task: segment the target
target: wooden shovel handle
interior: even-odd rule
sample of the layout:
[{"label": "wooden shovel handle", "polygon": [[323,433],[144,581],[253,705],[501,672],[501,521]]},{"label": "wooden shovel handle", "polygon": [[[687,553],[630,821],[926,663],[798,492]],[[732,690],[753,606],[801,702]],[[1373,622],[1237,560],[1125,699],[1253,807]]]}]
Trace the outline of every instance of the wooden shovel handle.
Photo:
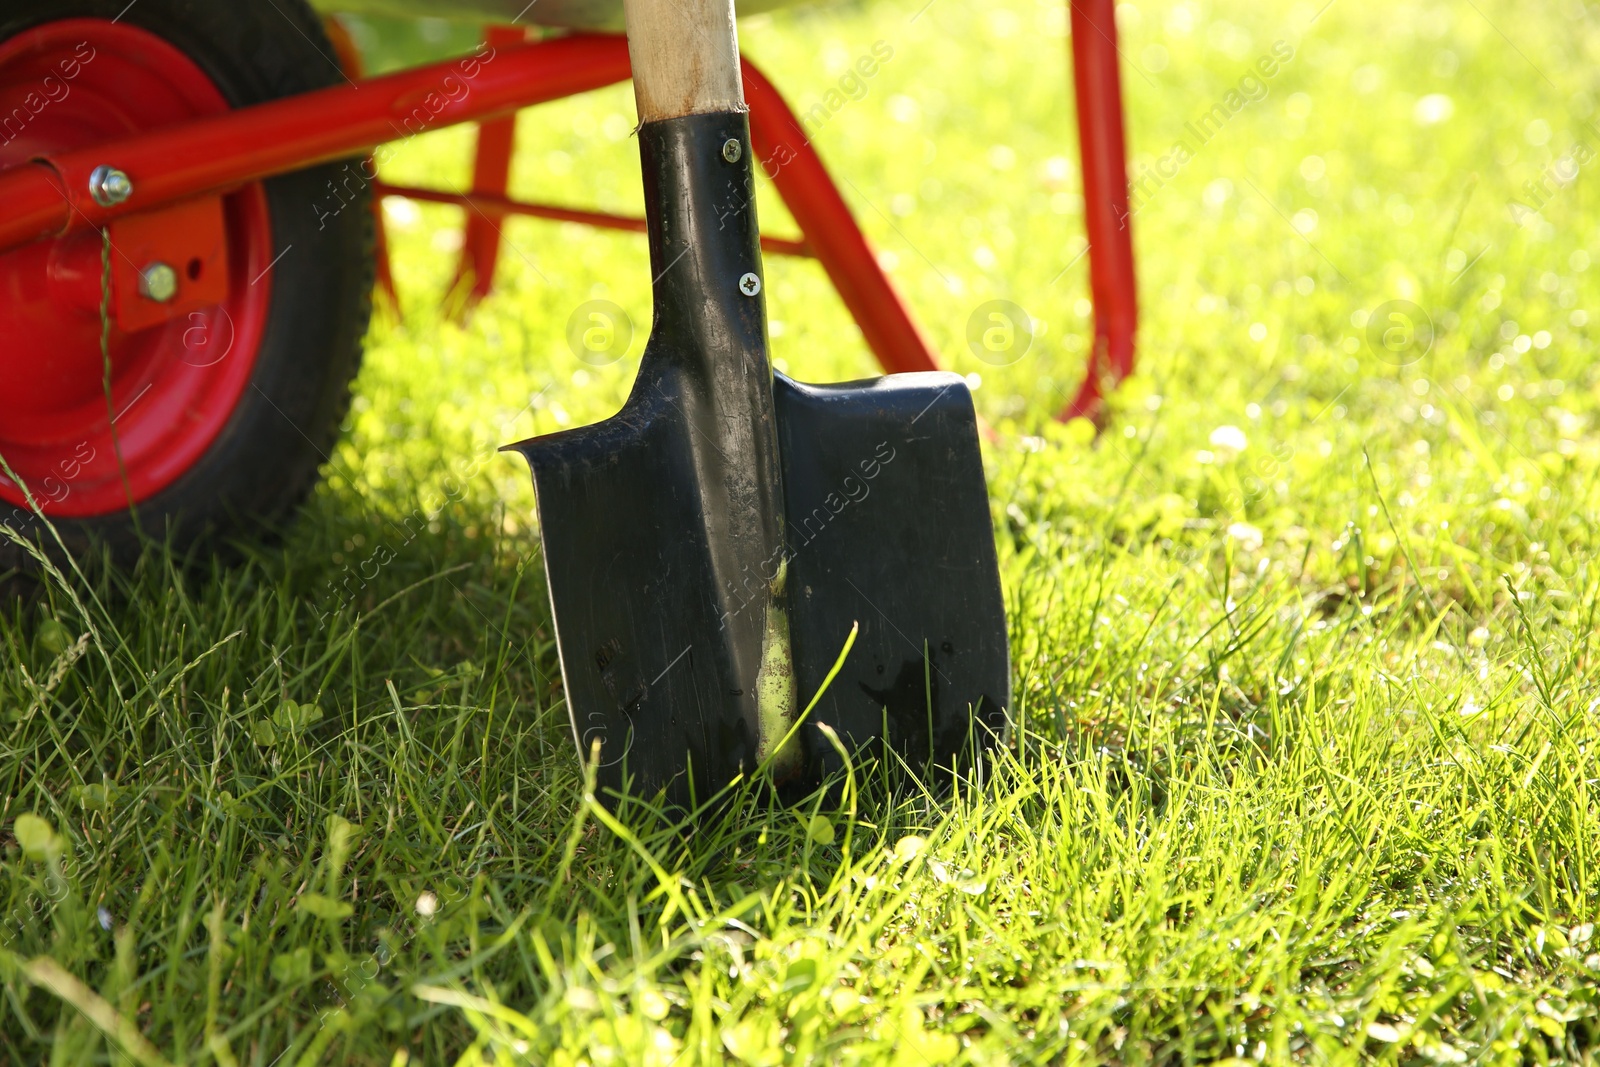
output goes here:
[{"label": "wooden shovel handle", "polygon": [[640,123],[698,114],[745,110],[735,29],[733,0],[624,0],[627,36]]}]

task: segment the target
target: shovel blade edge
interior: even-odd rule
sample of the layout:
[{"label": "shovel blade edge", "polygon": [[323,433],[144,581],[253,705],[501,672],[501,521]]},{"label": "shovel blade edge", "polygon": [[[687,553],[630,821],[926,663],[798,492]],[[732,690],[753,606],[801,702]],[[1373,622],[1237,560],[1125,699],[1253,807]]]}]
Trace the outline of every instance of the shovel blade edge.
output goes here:
[{"label": "shovel blade edge", "polygon": [[965,381],[953,373],[904,374],[840,385],[808,386],[778,375],[774,388],[785,502],[789,600],[799,708],[805,707],[835,664],[853,623],[860,627],[854,647],[803,728],[808,779],[816,781],[843,763],[816,723],[830,725],[848,749],[876,749],[886,739],[913,767],[929,761],[946,766],[1003,729],[1011,695],[1008,634],[974,406]]}]

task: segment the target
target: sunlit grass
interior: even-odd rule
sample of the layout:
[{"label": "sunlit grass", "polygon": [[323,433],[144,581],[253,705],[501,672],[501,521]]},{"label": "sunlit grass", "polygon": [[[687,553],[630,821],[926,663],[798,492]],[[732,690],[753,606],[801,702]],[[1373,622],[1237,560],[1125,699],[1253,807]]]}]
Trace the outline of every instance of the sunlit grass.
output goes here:
[{"label": "sunlit grass", "polygon": [[[816,137],[905,296],[998,433],[987,456],[1016,666],[1011,743],[960,784],[874,764],[793,809],[742,792],[687,833],[638,808],[610,822],[586,800],[561,693],[526,471],[499,444],[610,415],[631,384],[650,311],[644,241],[523,219],[507,222],[501,290],[460,327],[437,309],[454,267],[456,212],[428,206],[389,210],[404,317],[375,325],[345,440],[284,545],[247,548],[243,566],[189,573],[154,551],[125,577],[63,575],[0,619],[5,914],[0,1059],[18,1062],[396,1063],[612,1063],[1361,1061],[1582,1061],[1596,1040],[1600,971],[1595,552],[1598,377],[1588,314],[1600,307],[1593,174],[1557,165],[1600,140],[1592,121],[1597,34],[1586,13],[1503,3],[1145,3],[1121,6],[1135,180],[1282,41],[1293,57],[1139,208],[1142,373],[1119,392],[1105,435],[1050,420],[1076,386],[1090,332],[1079,198],[1061,2],[897,2],[766,15],[742,26],[745,49],[807,111],[879,40],[894,54]],[[631,97],[622,86],[524,115],[515,191],[565,204],[640,211]],[[767,265],[774,354],[797,378],[833,381],[872,373],[871,357],[816,264],[774,258]],[[608,368],[580,363],[565,345],[568,315],[596,297],[621,304],[638,328],[631,352]],[[1000,367],[966,348],[967,316],[986,299],[1012,299],[1039,321],[1030,350]],[[459,129],[420,137],[388,163],[390,179],[462,186],[472,137]],[[1373,349],[1368,317],[1394,299],[1419,304],[1434,321],[1431,348]],[[760,212],[773,233],[792,225],[764,190]]]}]

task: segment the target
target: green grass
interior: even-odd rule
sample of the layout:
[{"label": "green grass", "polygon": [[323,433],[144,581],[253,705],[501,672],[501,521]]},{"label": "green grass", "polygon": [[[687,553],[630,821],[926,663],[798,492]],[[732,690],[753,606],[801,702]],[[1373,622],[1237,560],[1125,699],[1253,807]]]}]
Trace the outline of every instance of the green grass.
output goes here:
[{"label": "green grass", "polygon": [[[1600,151],[1593,97],[1600,33],[1580,5],[1196,2],[1124,5],[1125,74],[1136,168],[1153,164],[1280,39],[1294,58],[1139,210],[1143,372],[1120,391],[1106,435],[1050,421],[1076,383],[1089,331],[1077,180],[1059,0],[898,0],[749,19],[742,40],[804,111],[880,39],[895,55],[817,138],[910,303],[998,432],[987,454],[1016,668],[1012,739],[969,783],[921,783],[904,767],[859,766],[845,789],[785,810],[746,795],[687,837],[642,811],[612,821],[586,802],[561,695],[526,471],[497,444],[611,414],[632,378],[650,309],[641,239],[513,220],[502,290],[462,329],[437,314],[456,215],[430,206],[392,216],[405,321],[376,324],[347,433],[318,492],[281,547],[249,549],[242,567],[189,574],[154,550],[123,577],[62,577],[0,619],[5,913],[0,1059],[9,1062],[440,1063],[652,1064],[1154,1062],[1225,1059],[1514,1063],[1586,1060],[1600,1034],[1600,828],[1595,629],[1599,381],[1587,311],[1600,310],[1594,182],[1587,165],[1531,217],[1508,205],[1579,142]],[[621,87],[525,115],[515,189],[567,203],[639,209],[631,97]],[[823,381],[870,373],[870,356],[814,263],[768,263],[774,353],[796,376]],[[571,309],[600,296],[626,307],[642,334],[616,366],[585,367],[564,344]],[[996,368],[966,349],[967,316],[994,297],[1017,301],[1044,325],[1023,358]],[[1366,344],[1366,314],[1397,298],[1423,305],[1436,323],[1432,349],[1399,367]],[[421,137],[390,163],[394,179],[465,182],[468,132]],[[762,200],[770,232],[788,232],[781,207]]]}]

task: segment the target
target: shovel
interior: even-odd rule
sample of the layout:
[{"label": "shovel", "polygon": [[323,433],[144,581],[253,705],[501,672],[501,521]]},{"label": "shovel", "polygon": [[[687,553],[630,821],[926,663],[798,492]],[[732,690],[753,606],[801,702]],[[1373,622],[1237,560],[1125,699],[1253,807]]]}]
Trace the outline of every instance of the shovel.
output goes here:
[{"label": "shovel", "polygon": [[812,786],[843,764],[824,723],[848,751],[890,746],[909,760],[949,763],[1004,726],[1010,687],[1007,632],[974,407],[963,379],[950,373],[916,373],[837,385],[804,385],[773,373],[769,361],[750,145],[731,0],[625,0],[653,281],[654,322],[635,384],[622,410],[604,422],[510,444],[530,462],[565,692],[580,757],[587,761],[598,744],[598,790],[608,803],[625,795],[693,807],[739,776],[765,765],[779,786]]}]

